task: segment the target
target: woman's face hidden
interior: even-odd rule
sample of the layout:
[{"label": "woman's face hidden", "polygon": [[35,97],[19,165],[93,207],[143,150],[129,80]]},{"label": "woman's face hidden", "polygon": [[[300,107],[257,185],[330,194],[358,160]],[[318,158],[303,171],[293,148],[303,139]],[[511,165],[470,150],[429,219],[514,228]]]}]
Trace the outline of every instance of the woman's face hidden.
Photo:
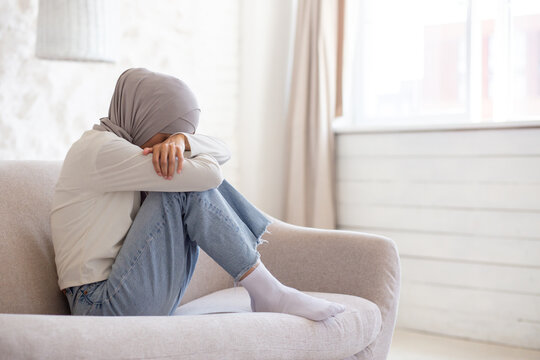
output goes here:
[{"label": "woman's face hidden", "polygon": [[146,142],[140,147],[143,149],[147,147],[151,147],[164,141],[172,134],[160,133],[158,133],[153,136]]}]

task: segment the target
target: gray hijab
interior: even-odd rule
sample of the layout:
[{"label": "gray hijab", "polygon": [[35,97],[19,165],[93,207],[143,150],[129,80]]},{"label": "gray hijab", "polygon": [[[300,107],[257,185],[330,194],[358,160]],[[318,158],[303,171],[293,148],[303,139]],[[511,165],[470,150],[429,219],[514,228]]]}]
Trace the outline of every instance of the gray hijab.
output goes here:
[{"label": "gray hijab", "polygon": [[110,131],[136,145],[141,146],[153,136],[158,133],[164,133],[171,134],[177,132],[194,133],[198,125],[200,110],[195,96],[186,84],[175,77],[150,71],[143,68],[132,68],[123,72],[118,79],[111,102],[108,117],[100,118],[100,123],[93,126],[93,130]]}]

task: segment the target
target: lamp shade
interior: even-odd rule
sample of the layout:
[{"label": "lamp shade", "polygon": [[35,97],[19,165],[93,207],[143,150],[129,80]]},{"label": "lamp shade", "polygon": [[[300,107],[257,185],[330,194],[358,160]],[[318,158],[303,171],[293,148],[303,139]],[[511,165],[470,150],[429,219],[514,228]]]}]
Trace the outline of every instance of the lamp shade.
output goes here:
[{"label": "lamp shade", "polygon": [[107,0],[40,0],[37,25],[36,56],[40,58],[59,60],[96,61],[114,62],[113,49],[113,5],[115,1]]}]

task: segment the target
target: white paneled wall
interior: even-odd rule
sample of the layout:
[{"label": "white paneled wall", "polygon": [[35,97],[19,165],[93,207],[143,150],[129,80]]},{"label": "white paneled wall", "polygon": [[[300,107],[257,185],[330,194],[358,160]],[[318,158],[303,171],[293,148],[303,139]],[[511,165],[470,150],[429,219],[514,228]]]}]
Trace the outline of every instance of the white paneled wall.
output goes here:
[{"label": "white paneled wall", "polygon": [[540,349],[540,128],[517,128],[426,131],[338,133],[337,138],[337,179],[339,228],[375,233],[391,237],[398,245],[402,263],[402,289],[397,326],[447,335]]}]

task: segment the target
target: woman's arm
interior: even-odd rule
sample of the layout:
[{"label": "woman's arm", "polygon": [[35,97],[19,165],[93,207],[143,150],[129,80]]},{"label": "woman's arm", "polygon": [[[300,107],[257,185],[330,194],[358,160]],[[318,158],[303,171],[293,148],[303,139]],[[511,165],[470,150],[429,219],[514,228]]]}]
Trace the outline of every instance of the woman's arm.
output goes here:
[{"label": "woman's arm", "polygon": [[100,148],[96,156],[95,169],[91,170],[85,186],[95,191],[109,192],[116,191],[159,191],[170,192],[203,191],[217,187],[224,179],[218,162],[212,155],[205,153],[194,155],[193,146],[190,140],[191,153],[185,152],[182,170],[169,181],[156,174],[152,161],[152,157],[144,155],[141,148],[122,139],[118,138],[107,143]]},{"label": "woman's arm", "polygon": [[187,139],[190,145],[191,150],[188,152],[186,151],[185,157],[188,158],[192,156],[196,156],[202,153],[210,154],[221,165],[228,161],[230,159],[231,155],[230,151],[227,146],[224,142],[217,138],[206,135],[198,134],[191,134],[183,132],[179,132],[171,135],[171,137],[176,134],[182,133]]},{"label": "woman's arm", "polygon": [[[178,132],[171,135],[166,139],[159,143],[150,142],[145,148],[143,145],[143,154],[146,155],[152,154],[152,161],[157,174],[169,180],[174,176],[174,169],[177,164],[177,172],[181,172],[184,156],[192,157],[204,153],[208,154],[215,158],[220,165],[226,162],[230,157],[230,153],[225,143],[218,139],[204,135],[195,135],[182,132]],[[193,141],[193,148],[190,146]]]}]

